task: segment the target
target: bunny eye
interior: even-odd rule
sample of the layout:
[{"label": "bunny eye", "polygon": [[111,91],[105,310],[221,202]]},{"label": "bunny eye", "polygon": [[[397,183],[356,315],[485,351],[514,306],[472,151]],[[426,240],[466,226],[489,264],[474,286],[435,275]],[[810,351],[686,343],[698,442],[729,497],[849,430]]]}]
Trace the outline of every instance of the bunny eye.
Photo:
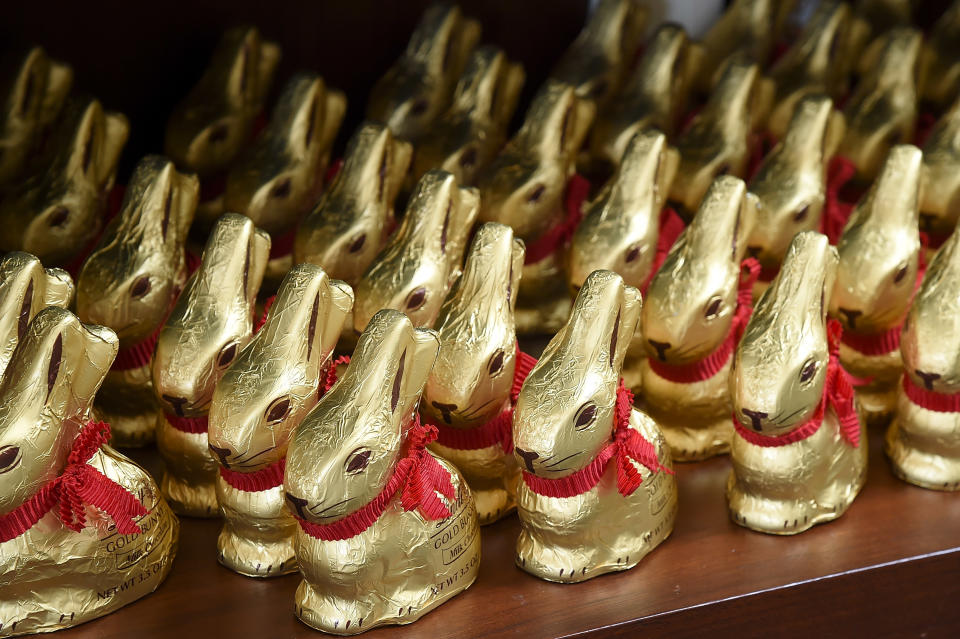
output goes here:
[{"label": "bunny eye", "polygon": [[348,454],[346,465],[346,474],[357,474],[364,470],[369,463],[372,450],[359,448]]},{"label": "bunny eye", "polygon": [[473,167],[476,163],[477,159],[477,152],[475,148],[467,148],[461,155],[459,161],[461,167],[465,168],[469,168]]},{"label": "bunny eye", "polygon": [[151,283],[150,278],[147,274],[136,279],[133,283],[130,289],[130,294],[132,298],[137,299],[144,297],[151,291]]},{"label": "bunny eye", "polygon": [[491,357],[488,363],[488,371],[491,377],[498,374],[503,370],[504,366],[505,353],[502,349],[498,349]]},{"label": "bunny eye", "polygon": [[729,173],[730,169],[730,165],[728,164],[723,164],[718,170],[716,174],[718,176],[726,175]]},{"label": "bunny eye", "polygon": [[539,201],[545,192],[546,188],[543,184],[539,184],[528,194],[527,199],[528,203],[534,204]]},{"label": "bunny eye", "polygon": [[21,452],[19,447],[10,445],[0,447],[0,474],[7,472],[16,466],[19,462],[21,458]]},{"label": "bunny eye", "polygon": [[50,213],[48,220],[49,227],[56,228],[65,225],[69,217],[70,213],[69,208],[62,206],[58,206]]},{"label": "bunny eye", "polygon": [[806,362],[802,368],[800,374],[800,383],[808,383],[814,377],[817,368],[817,364],[815,360],[811,359]]},{"label": "bunny eye", "polygon": [[894,277],[894,283],[898,284],[903,281],[906,276],[908,271],[908,265],[902,265],[896,273]]},{"label": "bunny eye", "polygon": [[722,306],[722,299],[718,296],[711,299],[704,311],[704,315],[706,319],[713,319],[718,316]]},{"label": "bunny eye", "polygon": [[633,262],[639,258],[641,251],[641,247],[638,245],[634,245],[627,250],[624,260],[625,260],[625,263],[629,263]]},{"label": "bunny eye", "polygon": [[353,240],[348,249],[348,253],[354,254],[360,252],[365,244],[366,234],[360,234]]},{"label": "bunny eye", "polygon": [[423,306],[423,305],[426,300],[427,289],[423,287],[418,287],[411,292],[408,298],[406,305],[407,310],[416,310]]},{"label": "bunny eye", "polygon": [[794,221],[799,223],[805,220],[809,212],[810,205],[806,205],[795,213],[793,217]]},{"label": "bunny eye", "polygon": [[583,430],[590,426],[596,419],[597,407],[593,402],[586,402],[577,411],[574,422],[574,428],[579,431]]},{"label": "bunny eye", "polygon": [[429,108],[429,103],[425,98],[421,98],[413,103],[410,109],[410,114],[417,116],[423,115]]},{"label": "bunny eye", "polygon": [[288,397],[284,397],[276,399],[267,409],[265,413],[267,422],[274,423],[279,422],[285,418],[289,412],[291,403]]},{"label": "bunny eye", "polygon": [[229,135],[229,127],[225,124],[217,124],[210,132],[208,138],[209,142],[216,144],[225,141]]},{"label": "bunny eye", "polygon": [[291,188],[291,180],[287,178],[273,186],[270,195],[272,198],[279,199],[287,198],[290,194]]},{"label": "bunny eye", "polygon": [[232,362],[236,356],[238,348],[238,344],[236,342],[232,342],[223,346],[218,354],[216,362],[219,368],[224,368]]}]

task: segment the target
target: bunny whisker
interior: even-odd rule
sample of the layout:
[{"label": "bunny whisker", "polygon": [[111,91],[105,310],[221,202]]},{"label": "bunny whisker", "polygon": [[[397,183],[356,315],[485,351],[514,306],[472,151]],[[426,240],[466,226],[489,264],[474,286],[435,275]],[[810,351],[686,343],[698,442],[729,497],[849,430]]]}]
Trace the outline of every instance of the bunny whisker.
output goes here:
[{"label": "bunny whisker", "polygon": [[461,413],[460,417],[465,420],[470,420],[474,416],[480,413],[484,409],[499,398],[493,398],[489,400],[478,406],[473,410],[468,413]]},{"label": "bunny whisker", "polygon": [[805,410],[807,407],[803,406],[787,415],[772,419],[773,423],[782,424],[786,422],[799,413]]},{"label": "bunny whisker", "polygon": [[236,459],[238,468],[240,464],[247,464],[254,459],[258,457],[275,449],[277,446],[271,446],[245,459],[240,458]]},{"label": "bunny whisker", "polygon": [[353,497],[349,497],[324,508],[318,511],[315,509],[322,504],[317,504],[314,506],[307,509],[313,514],[322,518],[324,513],[325,513],[332,509],[347,503],[353,500]]},{"label": "bunny whisker", "polygon": [[700,348],[708,342],[705,340],[700,341],[700,342],[693,344],[682,350],[677,351],[673,354],[678,357],[684,357],[690,353],[695,351]]},{"label": "bunny whisker", "polygon": [[552,463],[553,464],[545,465],[545,468],[551,468],[570,459],[578,456],[582,454],[582,450],[581,452],[574,453]]}]

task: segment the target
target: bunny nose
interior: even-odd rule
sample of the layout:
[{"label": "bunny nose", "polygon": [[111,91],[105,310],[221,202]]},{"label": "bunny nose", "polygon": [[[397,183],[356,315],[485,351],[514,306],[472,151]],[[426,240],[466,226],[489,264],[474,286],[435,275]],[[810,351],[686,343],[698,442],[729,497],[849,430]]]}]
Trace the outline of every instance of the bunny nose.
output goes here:
[{"label": "bunny nose", "polygon": [[927,390],[933,390],[933,382],[941,377],[941,375],[936,373],[927,373],[919,370],[915,370],[915,374],[922,379]]},{"label": "bunny nose", "polygon": [[215,446],[212,444],[208,444],[209,449],[218,457],[222,466],[229,469],[228,457],[232,455],[232,451],[228,448],[222,448]]},{"label": "bunny nose", "polygon": [[853,310],[841,307],[837,310],[846,317],[849,325],[851,329],[855,329],[856,318],[860,317],[862,314],[862,312],[858,310]]},{"label": "bunny nose", "polygon": [[752,427],[757,431],[761,431],[762,419],[768,416],[767,412],[758,411],[754,411],[744,408],[741,412],[746,416],[750,418],[752,423]]},{"label": "bunny nose", "polygon": [[447,424],[451,424],[451,413],[458,408],[456,404],[444,404],[436,401],[432,401],[431,404],[437,409],[441,412],[443,420]]},{"label": "bunny nose", "polygon": [[539,457],[538,453],[534,452],[526,451],[518,447],[513,448],[517,454],[523,459],[528,471],[533,473],[533,461]]},{"label": "bunny nose", "polygon": [[306,518],[306,514],[304,511],[304,507],[308,504],[307,500],[295,496],[286,491],[285,495],[287,499],[296,511],[297,515],[302,519]]},{"label": "bunny nose", "polygon": [[656,349],[658,358],[662,361],[666,361],[666,351],[671,347],[670,343],[663,342],[659,342],[652,339],[648,339],[648,341],[654,349]]},{"label": "bunny nose", "polygon": [[172,406],[177,416],[184,416],[183,410],[183,406],[187,403],[188,399],[169,395],[162,395],[162,399]]}]

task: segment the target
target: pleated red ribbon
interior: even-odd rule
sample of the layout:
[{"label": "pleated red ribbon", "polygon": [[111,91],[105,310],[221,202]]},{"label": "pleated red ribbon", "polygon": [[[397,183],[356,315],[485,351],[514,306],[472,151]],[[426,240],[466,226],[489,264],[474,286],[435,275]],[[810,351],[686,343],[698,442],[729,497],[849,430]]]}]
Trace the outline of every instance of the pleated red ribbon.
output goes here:
[{"label": "pleated red ribbon", "polygon": [[533,264],[545,259],[567,245],[577,227],[582,219],[582,206],[589,193],[590,182],[578,174],[574,174],[568,182],[565,197],[565,204],[566,214],[565,219],[535,240],[526,244],[525,264]]},{"label": "pleated red ribbon", "polygon": [[905,394],[910,401],[916,405],[931,411],[943,413],[960,413],[960,393],[947,394],[940,393],[917,386],[906,372],[903,376],[902,386]]},{"label": "pleated red ribbon", "polygon": [[186,433],[193,434],[208,433],[208,416],[196,417],[183,417],[165,413],[164,415],[167,422],[170,426],[177,430]]},{"label": "pleated red ribbon", "polygon": [[150,513],[132,493],[87,463],[101,446],[110,439],[110,426],[102,422],[89,422],[80,432],[74,441],[65,468],[59,476],[49,481],[31,498],[7,514],[0,515],[0,544],[20,536],[34,526],[43,516],[58,504],[57,516],[65,527],[79,533],[87,525],[86,514],[86,505],[94,506],[112,518],[120,535],[142,532],[134,518],[144,516]]},{"label": "pleated red ribbon", "polygon": [[615,425],[612,441],[606,445],[588,466],[565,477],[557,478],[542,478],[526,471],[523,472],[523,479],[528,488],[539,495],[557,498],[567,498],[586,493],[598,484],[611,460],[616,458],[618,491],[624,496],[630,496],[642,483],[642,476],[633,462],[643,465],[652,473],[660,471],[673,474],[672,470],[660,464],[654,446],[637,431],[628,426],[633,403],[633,393],[623,385],[622,379],[617,391],[615,411]]},{"label": "pleated red ribbon", "polygon": [[837,155],[832,158],[828,166],[826,193],[824,209],[821,219],[821,231],[827,236],[830,243],[835,245],[840,239],[844,227],[849,219],[855,204],[843,201],[840,196],[840,192],[856,174],[856,168],[852,161],[845,157]]}]

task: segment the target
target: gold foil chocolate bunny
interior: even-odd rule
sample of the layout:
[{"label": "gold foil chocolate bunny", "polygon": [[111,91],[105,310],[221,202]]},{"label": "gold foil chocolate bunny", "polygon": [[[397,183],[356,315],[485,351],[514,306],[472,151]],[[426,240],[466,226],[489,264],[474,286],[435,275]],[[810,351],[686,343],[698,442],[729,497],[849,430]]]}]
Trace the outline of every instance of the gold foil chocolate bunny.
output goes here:
[{"label": "gold foil chocolate bunny", "polygon": [[469,487],[454,466],[424,448],[436,437],[436,428],[419,423],[417,404],[440,345],[433,330],[416,329],[408,318],[395,310],[383,310],[372,317],[343,376],[298,426],[288,448],[284,487],[289,506],[299,524],[295,542],[296,556],[303,579],[296,592],[295,612],[300,621],[332,634],[357,634],[380,625],[411,623],[473,584],[479,569],[480,537],[475,506]]},{"label": "gold foil chocolate bunny", "polygon": [[524,470],[517,501],[522,530],[517,543],[516,565],[544,580],[568,583],[583,581],[610,572],[631,569],[671,533],[677,510],[677,485],[673,474],[670,452],[657,424],[648,416],[632,408],[633,396],[620,379],[620,369],[639,320],[641,301],[639,290],[625,285],[620,275],[603,270],[592,273],[581,289],[567,324],[553,337],[523,385],[514,413],[513,427],[514,451]]},{"label": "gold foil chocolate bunny", "polygon": [[21,175],[30,162],[31,156],[40,150],[45,135],[53,124],[61,109],[72,85],[73,71],[69,66],[49,58],[42,47],[37,46],[29,49],[17,57],[7,58],[12,63],[0,78],[0,100],[4,101],[0,117],[0,148],[4,149],[0,155],[0,186],[6,185]]},{"label": "gold foil chocolate bunny", "polygon": [[431,170],[423,176],[409,202],[401,225],[390,242],[378,255],[356,286],[356,301],[353,319],[356,332],[361,332],[377,311],[386,308],[399,310],[407,314],[416,326],[432,327],[447,294],[460,272],[468,239],[479,209],[479,198],[476,188],[458,186],[453,175],[443,170]]},{"label": "gold foil chocolate bunny", "polygon": [[525,76],[522,66],[509,60],[501,49],[484,45],[475,50],[455,90],[452,106],[418,139],[412,177],[414,181],[433,168],[439,168],[454,174],[459,184],[473,184],[479,171],[488,164],[503,146],[511,119],[514,113]]},{"label": "gold foil chocolate bunny", "polygon": [[366,118],[388,125],[395,135],[414,142],[428,132],[431,125],[448,108],[456,84],[481,36],[480,22],[463,16],[459,7],[436,4],[426,10],[412,35],[403,54],[377,82],[372,89],[367,106]]},{"label": "gold foil chocolate bunny", "polygon": [[77,280],[77,313],[81,320],[114,328],[120,342],[120,349],[95,404],[98,416],[110,423],[114,444],[120,446],[141,446],[153,440],[157,424],[163,421],[162,411],[156,403],[152,389],[150,364],[161,328],[186,280],[185,245],[198,200],[199,182],[195,176],[179,173],[168,158],[153,155],[141,159],[128,183],[120,213],[111,221],[94,251],[84,263]]},{"label": "gold foil chocolate bunny", "polygon": [[109,613],[154,591],[172,568],[180,527],[148,472],[106,445],[110,426],[91,421],[93,399],[119,346],[115,334],[106,327],[82,324],[70,311],[50,306],[36,315],[16,348],[0,387],[0,570],[4,584],[0,615],[4,636],[46,632],[77,625]]},{"label": "gold foil chocolate bunny", "polygon": [[181,167],[207,177],[224,170],[236,159],[251,135],[255,119],[261,112],[275,70],[281,55],[278,44],[263,40],[256,27],[236,27],[224,32],[200,80],[172,113],[167,123],[165,143],[165,153]]},{"label": "gold foil chocolate bunny", "polygon": [[523,263],[524,248],[508,226],[489,222],[478,229],[467,257],[463,274],[441,309],[436,325],[440,341],[439,355],[424,389],[420,412],[424,419],[438,429],[438,440],[429,447],[432,451],[450,461],[463,473],[473,493],[481,525],[490,524],[515,509],[515,497],[520,471],[512,453],[511,425],[514,404],[521,385],[535,360],[519,351],[514,327],[513,314]]},{"label": "gold foil chocolate bunny", "polygon": [[771,0],[734,0],[704,36],[700,44],[704,49],[699,82],[701,89],[708,91],[715,86],[727,60],[736,57],[758,64],[761,68],[766,65],[774,43],[777,12]]},{"label": "gold foil chocolate bunny", "polygon": [[921,51],[918,84],[920,97],[940,109],[948,108],[960,93],[960,1],[955,0],[934,26]]},{"label": "gold foil chocolate bunny", "polygon": [[861,59],[862,77],[844,109],[848,127],[838,152],[852,161],[862,179],[871,180],[876,176],[891,146],[912,141],[917,113],[917,95],[915,83],[915,71],[922,41],[920,31],[906,27],[899,27],[891,30],[870,44]]},{"label": "gold foil chocolate bunny", "polygon": [[641,406],[660,426],[675,461],[693,461],[728,452],[733,433],[729,380],[734,351],[752,310],[752,286],[759,272],[759,265],[753,259],[747,264],[748,276],[741,278],[741,267],[746,251],[746,240],[755,224],[756,200],[739,178],[720,176],[711,186],[691,224],[680,236],[651,282],[642,312],[643,337],[648,356],[640,365],[643,393]]},{"label": "gold foil chocolate bunny", "polygon": [[348,144],[343,165],[315,208],[299,224],[294,245],[294,263],[308,262],[323,267],[330,277],[356,286],[363,274],[383,247],[394,224],[394,201],[410,166],[412,151],[410,143],[397,139],[387,126],[365,122],[354,134]]},{"label": "gold foil chocolate bunny", "polygon": [[3,375],[17,345],[26,334],[31,320],[39,311],[48,306],[66,307],[72,302],[74,294],[74,284],[68,273],[58,268],[45,269],[35,256],[21,252],[13,252],[4,256],[0,262],[0,380]]},{"label": "gold foil chocolate bunny", "polygon": [[753,530],[774,534],[795,534],[842,515],[863,486],[866,478],[867,444],[849,377],[840,365],[838,354],[840,324],[826,318],[839,257],[824,235],[809,230],[797,233],[787,252],[782,269],[757,304],[736,352],[730,382],[735,430],[731,450],[732,469],[726,489],[729,512],[735,522]]},{"label": "gold foil chocolate bunny", "polygon": [[236,214],[226,214],[218,220],[205,246],[200,267],[189,279],[160,333],[152,363],[153,390],[165,413],[165,420],[159,423],[156,433],[157,447],[167,466],[160,487],[176,513],[210,518],[218,513],[215,487],[219,463],[208,447],[208,412],[217,382],[252,336],[254,307],[267,262],[270,244],[269,235],[257,228],[249,218]]},{"label": "gold foil chocolate bunny", "polygon": [[956,102],[935,124],[923,146],[921,177],[922,186],[920,200],[920,227],[929,234],[932,246],[937,247],[952,233],[960,216],[960,94]]},{"label": "gold foil chocolate bunny", "polygon": [[216,494],[225,521],[217,542],[219,562],[242,575],[268,577],[296,571],[293,543],[296,523],[287,510],[282,486],[287,446],[296,427],[336,378],[331,355],[353,303],[353,292],[344,282],[332,281],[320,267],[301,263],[287,273],[262,327],[216,384],[209,412],[209,447],[221,465]]},{"label": "gold foil chocolate bunny", "polygon": [[566,244],[580,218],[579,201],[572,206],[567,182],[575,186],[575,159],[593,119],[595,108],[591,101],[578,99],[572,86],[549,80],[536,96],[527,113],[522,127],[492,163],[481,174],[478,181],[481,197],[480,221],[508,224],[526,245],[526,262],[521,280],[516,317],[517,332],[521,333],[542,332],[550,333],[562,326],[569,312],[570,302],[562,268]]},{"label": "gold foil chocolate bunny", "polygon": [[97,237],[101,230],[109,192],[113,187],[117,163],[129,131],[127,120],[123,115],[105,111],[98,100],[91,98],[71,98],[65,106],[49,142],[49,152],[42,162],[42,169],[21,183],[0,202],[0,251],[23,250],[37,256],[44,264],[64,265],[82,254]]},{"label": "gold foil chocolate bunny", "polygon": [[921,151],[913,145],[897,145],[892,148],[875,182],[857,205],[838,243],[839,265],[830,304],[830,313],[842,323],[844,329],[839,350],[841,364],[853,376],[864,381],[857,388],[857,395],[868,423],[885,423],[895,408],[897,387],[902,371],[900,352],[901,326],[918,284],[922,257],[918,225],[918,196],[920,188]]}]

